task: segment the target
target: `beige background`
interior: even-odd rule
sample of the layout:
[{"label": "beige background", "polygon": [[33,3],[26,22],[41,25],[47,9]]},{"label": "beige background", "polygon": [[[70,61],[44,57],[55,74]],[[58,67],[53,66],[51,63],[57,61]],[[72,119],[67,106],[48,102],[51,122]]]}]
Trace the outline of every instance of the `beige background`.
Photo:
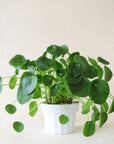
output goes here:
[{"label": "beige background", "polygon": [[[114,73],[114,0],[0,0],[0,75],[2,76],[13,75],[14,69],[9,66],[8,62],[10,58],[17,54],[23,54],[27,58],[33,59],[37,59],[49,45],[54,44],[61,45],[65,44],[69,46],[71,52],[76,51],[80,51],[82,55],[89,56],[95,58],[98,56],[102,56],[111,62],[111,67]],[[81,133],[85,118],[79,114],[78,120],[77,133],[67,136],[54,136],[44,133],[44,129],[42,130],[43,125],[42,121],[42,114],[39,109],[39,113],[34,119],[28,118],[25,120],[26,124],[26,129],[24,133],[19,135],[15,134],[12,130],[11,124],[14,119],[21,118],[22,111],[19,111],[16,117],[8,116],[4,109],[5,104],[9,103],[16,98],[16,90],[12,91],[7,88],[0,94],[0,131],[1,144],[9,144],[14,142],[25,143],[31,143],[35,140],[38,142],[46,143],[47,141],[50,143],[76,143],[76,141],[80,142],[81,144],[86,143],[108,143],[113,144],[114,140],[112,133],[114,133],[113,126],[114,128],[114,123],[112,117],[114,118],[114,115],[110,116],[108,123],[105,127],[104,130],[100,129],[95,136],[89,139],[84,138]],[[111,91],[114,95],[114,77],[110,83],[111,87]],[[34,129],[27,126],[38,123],[36,121],[36,119],[39,123],[39,125],[33,125]],[[23,110],[24,115],[27,112]],[[37,132],[40,135],[37,138]],[[36,126],[39,131],[35,130]],[[7,132],[7,139],[6,136],[6,130]],[[32,130],[32,134],[30,133]],[[81,123],[78,122],[81,121]]]}]

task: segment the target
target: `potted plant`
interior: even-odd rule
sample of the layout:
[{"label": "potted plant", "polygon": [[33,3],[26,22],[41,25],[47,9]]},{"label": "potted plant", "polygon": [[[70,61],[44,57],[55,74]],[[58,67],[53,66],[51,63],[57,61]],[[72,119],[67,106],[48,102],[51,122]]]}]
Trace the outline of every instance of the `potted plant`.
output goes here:
[{"label": "potted plant", "polygon": [[[82,114],[88,116],[88,120],[84,124],[83,132],[84,136],[92,136],[95,132],[95,126],[97,121],[99,121],[99,126],[100,128],[104,125],[107,120],[110,113],[114,112],[114,98],[110,92],[109,82],[112,77],[112,70],[106,65],[110,65],[108,61],[100,57],[97,58],[97,62],[95,59],[88,57],[88,60],[78,52],[69,53],[69,48],[65,45],[60,46],[54,45],[50,45],[46,50],[37,60],[32,60],[27,59],[22,55],[15,55],[8,63],[15,68],[15,73],[10,77],[0,77],[0,93],[2,90],[2,86],[4,86],[3,81],[6,78],[10,78],[8,84],[10,89],[14,89],[18,85],[17,96],[16,100],[21,104],[29,103],[29,115],[33,117],[36,113],[40,104],[44,115],[46,126],[47,131],[58,134],[63,134],[70,133],[73,131],[75,123],[75,114],[78,109],[79,103],[83,104],[82,105]],[[17,132],[21,132],[24,128],[24,124],[20,121],[13,122],[13,127]],[[13,114],[17,111],[15,104],[7,104],[5,108],[9,114]],[[112,100],[110,107],[107,101],[108,99]],[[41,98],[42,102],[38,103]],[[21,70],[24,70],[20,73],[20,72]]]}]

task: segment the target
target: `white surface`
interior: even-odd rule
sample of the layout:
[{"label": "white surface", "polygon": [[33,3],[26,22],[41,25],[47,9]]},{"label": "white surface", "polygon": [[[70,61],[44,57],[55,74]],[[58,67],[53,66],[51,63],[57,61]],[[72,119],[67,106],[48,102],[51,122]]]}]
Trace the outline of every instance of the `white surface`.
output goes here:
[{"label": "white surface", "polygon": [[[44,119],[45,123],[46,131],[54,134],[65,134],[72,133],[74,130],[75,123],[76,113],[78,109],[79,105],[78,103],[74,103],[72,104],[58,105],[42,104],[41,105],[42,112],[44,113]],[[63,114],[65,115],[69,118],[69,122],[68,123],[63,125],[64,124],[60,124],[59,120],[59,116]]]}]

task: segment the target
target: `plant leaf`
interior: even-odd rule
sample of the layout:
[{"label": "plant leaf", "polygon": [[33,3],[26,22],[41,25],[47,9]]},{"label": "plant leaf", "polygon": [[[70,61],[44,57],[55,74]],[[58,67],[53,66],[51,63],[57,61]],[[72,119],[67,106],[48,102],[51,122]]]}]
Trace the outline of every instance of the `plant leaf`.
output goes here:
[{"label": "plant leaf", "polygon": [[109,107],[107,102],[103,102],[105,103],[101,104],[101,112],[107,112]]},{"label": "plant leaf", "polygon": [[37,76],[30,72],[24,72],[22,76],[21,75],[20,87],[24,94],[25,92],[25,94],[29,94],[35,89],[37,82]]},{"label": "plant leaf", "polygon": [[55,59],[54,62],[53,66],[52,66],[55,71],[56,71],[60,68],[63,68],[63,65],[57,61]]},{"label": "plant leaf", "polygon": [[93,59],[89,57],[88,58],[89,62],[95,67],[98,65],[95,59]]},{"label": "plant leaf", "polygon": [[109,114],[111,113],[114,112],[114,98],[113,99],[108,113]]},{"label": "plant leaf", "polygon": [[102,79],[103,75],[103,68],[102,70],[101,66],[97,65],[96,70],[97,70],[97,74],[99,79]]},{"label": "plant leaf", "polygon": [[53,60],[43,56],[42,56],[38,58],[36,62],[37,68],[42,71],[48,70],[54,63],[54,61]]},{"label": "plant leaf", "polygon": [[56,73],[58,73],[56,74],[60,77],[63,77],[65,74],[65,70],[63,68],[59,68]]},{"label": "plant leaf", "polygon": [[2,77],[0,77],[0,94],[2,91]]},{"label": "plant leaf", "polygon": [[84,126],[83,133],[83,135],[87,137],[92,136],[95,132],[95,122],[93,121],[87,121]]},{"label": "plant leaf", "polygon": [[99,126],[101,128],[107,120],[108,118],[108,116],[106,112],[102,112],[100,115],[100,119],[99,117],[100,121]]},{"label": "plant leaf", "polygon": [[17,93],[17,99],[20,104],[24,104],[30,101],[34,95],[35,92],[33,91],[32,93],[28,94],[23,93],[23,92],[19,86]]},{"label": "plant leaf", "polygon": [[92,109],[94,112],[95,113],[99,113],[99,112],[98,108],[94,105],[93,104]]},{"label": "plant leaf", "polygon": [[60,59],[60,61],[63,65],[67,67],[67,64],[65,60],[64,59]]},{"label": "plant leaf", "polygon": [[24,124],[21,122],[17,121],[13,123],[13,127],[15,131],[19,133],[23,131],[24,129]]},{"label": "plant leaf", "polygon": [[67,116],[63,114],[59,116],[59,122],[63,125],[68,123],[69,121],[69,120],[68,116]]},{"label": "plant leaf", "polygon": [[107,65],[110,64],[109,62],[101,57],[98,57],[97,60],[103,64]]},{"label": "plant leaf", "polygon": [[14,114],[17,110],[15,106],[11,104],[7,104],[5,107],[5,110],[10,114]]},{"label": "plant leaf", "polygon": [[17,55],[13,57],[9,62],[10,65],[16,67],[24,65],[27,61],[23,55]]},{"label": "plant leaf", "polygon": [[34,99],[41,98],[41,89],[39,83],[37,83],[35,90],[34,96],[32,98]]},{"label": "plant leaf", "polygon": [[32,117],[35,115],[38,110],[38,105],[36,101],[32,101],[29,105],[29,115]]},{"label": "plant leaf", "polygon": [[57,84],[53,85],[50,89],[50,92],[51,96],[56,96],[59,90],[59,84]]},{"label": "plant leaf", "polygon": [[110,81],[113,75],[112,71],[110,70],[111,69],[106,66],[104,66],[105,74],[105,79],[106,81]]},{"label": "plant leaf", "polygon": [[17,81],[17,77],[18,76],[14,75],[10,78],[9,84],[9,88],[12,89],[14,89],[16,85]]},{"label": "plant leaf", "polygon": [[96,79],[92,81],[91,80],[89,87],[89,95],[94,102],[94,103],[99,104],[103,104],[106,100],[108,98],[109,92],[109,87],[108,83],[104,80],[100,79]]},{"label": "plant leaf", "polygon": [[91,117],[92,121],[96,121],[95,122],[99,120],[100,113],[93,113]]},{"label": "plant leaf", "polygon": [[43,81],[44,85],[49,86],[52,84],[52,80],[53,80],[52,76],[48,75],[44,75],[42,78],[42,83]]}]

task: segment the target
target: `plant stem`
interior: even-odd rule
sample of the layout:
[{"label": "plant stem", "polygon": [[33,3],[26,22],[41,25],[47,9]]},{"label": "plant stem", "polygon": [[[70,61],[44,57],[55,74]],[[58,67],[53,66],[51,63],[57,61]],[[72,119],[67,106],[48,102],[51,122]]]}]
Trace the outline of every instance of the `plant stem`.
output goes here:
[{"label": "plant stem", "polygon": [[110,92],[110,96],[114,99],[114,97]]},{"label": "plant stem", "polygon": [[16,99],[11,103],[13,104],[18,100]]}]

